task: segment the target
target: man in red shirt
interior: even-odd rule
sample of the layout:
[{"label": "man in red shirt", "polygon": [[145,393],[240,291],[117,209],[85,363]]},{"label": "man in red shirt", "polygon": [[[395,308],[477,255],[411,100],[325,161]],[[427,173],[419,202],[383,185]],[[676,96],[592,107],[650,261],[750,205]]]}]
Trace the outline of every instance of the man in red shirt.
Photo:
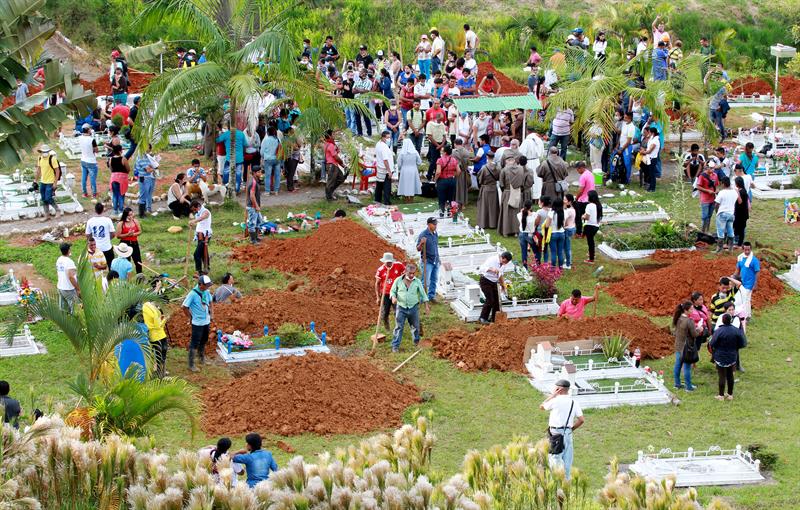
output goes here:
[{"label": "man in red shirt", "polygon": [[425,119],[426,123],[434,120],[438,116],[447,126],[447,113],[441,107],[441,100],[438,98],[433,98],[432,101],[433,105],[425,114]]},{"label": "man in red shirt", "polygon": [[326,199],[330,201],[334,200],[334,190],[345,181],[345,176],[342,170],[344,164],[339,154],[339,149],[336,144],[331,130],[327,130],[324,137],[325,144],[324,147],[325,161],[327,176],[327,180],[325,190]]},{"label": "man in red shirt", "polygon": [[715,169],[712,165],[706,165],[703,172],[698,175],[696,181],[695,188],[699,193],[699,197],[701,209],[702,229],[702,233],[707,233],[709,229],[711,220],[715,207],[715,203],[717,188],[719,180],[716,174]]},{"label": "man in red shirt", "polygon": [[130,113],[130,108],[126,104],[117,102],[111,111],[111,115],[112,119],[117,115],[121,116],[123,120],[123,124],[128,124]]},{"label": "man in red shirt", "polygon": [[392,306],[392,302],[390,298],[390,291],[395,280],[403,275],[405,270],[405,264],[395,261],[393,254],[387,251],[379,261],[383,263],[378,269],[376,273],[376,280],[375,284],[376,300],[381,308],[381,312],[380,317],[386,329],[390,330],[389,321],[389,313]]},{"label": "man in red shirt", "polygon": [[599,289],[599,282],[595,287],[594,293],[592,297],[582,297],[582,292],[578,289],[573,290],[570,298],[562,302],[559,308],[557,315],[558,318],[579,319],[583,317],[584,311],[587,304],[597,300]]}]

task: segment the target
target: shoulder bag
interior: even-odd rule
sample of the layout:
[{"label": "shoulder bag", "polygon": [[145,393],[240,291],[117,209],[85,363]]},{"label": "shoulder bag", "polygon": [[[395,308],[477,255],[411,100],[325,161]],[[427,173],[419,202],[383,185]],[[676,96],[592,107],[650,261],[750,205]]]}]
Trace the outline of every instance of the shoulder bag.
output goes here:
[{"label": "shoulder bag", "polygon": [[[549,440],[549,453],[555,455],[561,454],[565,448],[564,438],[563,434],[553,434],[550,430],[549,425],[547,429],[547,433]],[[574,399],[571,404],[569,412],[563,429],[567,429],[569,422],[574,405]]]},{"label": "shoulder bag", "polygon": [[545,160],[550,170],[552,176],[555,183],[555,191],[558,193],[566,193],[568,190],[569,184],[566,179],[558,180],[555,175],[554,170],[549,160]]}]

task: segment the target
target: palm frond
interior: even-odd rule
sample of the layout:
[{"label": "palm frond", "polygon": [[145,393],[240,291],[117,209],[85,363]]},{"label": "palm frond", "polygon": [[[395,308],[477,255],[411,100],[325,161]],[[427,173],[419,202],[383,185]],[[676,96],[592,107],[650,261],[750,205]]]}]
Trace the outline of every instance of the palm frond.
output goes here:
[{"label": "palm frond", "polygon": [[126,45],[121,45],[120,49],[125,56],[129,65],[134,66],[144,63],[159,57],[161,55],[166,52],[166,44],[160,40],[154,43],[137,47],[133,47]]},{"label": "palm frond", "polygon": [[186,27],[190,33],[196,34],[201,40],[208,41],[225,39],[225,35],[216,22],[215,12],[208,8],[219,1],[204,2],[200,0],[151,0],[144,3],[144,8],[133,23],[145,30],[161,26],[164,19],[168,19],[180,26]]}]

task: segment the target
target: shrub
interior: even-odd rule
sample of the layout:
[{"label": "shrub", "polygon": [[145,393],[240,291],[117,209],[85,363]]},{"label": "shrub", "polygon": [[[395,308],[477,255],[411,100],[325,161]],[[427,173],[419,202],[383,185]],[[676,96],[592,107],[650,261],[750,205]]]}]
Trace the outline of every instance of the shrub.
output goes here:
[{"label": "shrub", "polygon": [[616,335],[618,336],[604,338],[602,342],[602,348],[604,356],[606,357],[608,361],[618,361],[622,359],[630,343],[630,341],[626,339],[621,335]]},{"label": "shrub", "polygon": [[673,221],[663,221],[652,224],[649,230],[641,233],[629,234],[617,234],[609,231],[604,234],[604,240],[616,250],[635,250],[688,248],[694,245],[689,235],[688,228]]},{"label": "shrub", "polygon": [[313,333],[304,329],[301,325],[293,323],[285,323],[276,330],[276,335],[280,337],[280,341],[281,347],[298,347],[314,345],[318,343],[318,341]]}]

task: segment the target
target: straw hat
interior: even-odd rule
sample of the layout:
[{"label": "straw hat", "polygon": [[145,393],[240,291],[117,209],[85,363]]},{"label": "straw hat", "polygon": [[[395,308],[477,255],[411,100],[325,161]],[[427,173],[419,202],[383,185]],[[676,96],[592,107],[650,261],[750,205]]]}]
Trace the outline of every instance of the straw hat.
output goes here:
[{"label": "straw hat", "polygon": [[123,258],[127,258],[131,256],[134,250],[130,246],[125,243],[121,243],[114,247],[114,251],[119,257]]}]

